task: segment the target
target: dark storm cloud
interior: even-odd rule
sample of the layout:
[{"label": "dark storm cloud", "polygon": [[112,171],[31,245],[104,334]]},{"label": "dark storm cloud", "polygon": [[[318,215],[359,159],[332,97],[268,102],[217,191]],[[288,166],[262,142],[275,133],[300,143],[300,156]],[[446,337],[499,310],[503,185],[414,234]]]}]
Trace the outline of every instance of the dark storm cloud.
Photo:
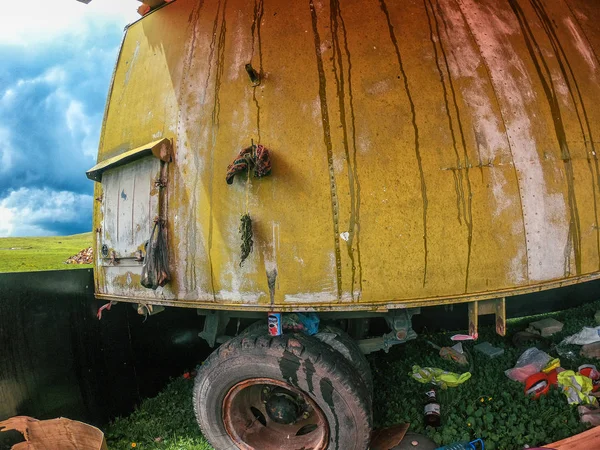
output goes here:
[{"label": "dark storm cloud", "polygon": [[[23,235],[23,230],[40,234],[68,234],[91,230],[91,197],[94,184],[85,177],[85,170],[94,165],[106,95],[122,34],[121,26],[106,23],[90,27],[87,33],[60,37],[38,45],[0,45],[0,127],[0,234]],[[57,205],[68,209],[61,216],[72,218],[68,222],[43,211],[57,211]],[[26,210],[41,213],[27,216],[21,213]],[[77,208],[80,216],[72,214],[73,208]],[[84,206],[86,199],[90,205]]]}]

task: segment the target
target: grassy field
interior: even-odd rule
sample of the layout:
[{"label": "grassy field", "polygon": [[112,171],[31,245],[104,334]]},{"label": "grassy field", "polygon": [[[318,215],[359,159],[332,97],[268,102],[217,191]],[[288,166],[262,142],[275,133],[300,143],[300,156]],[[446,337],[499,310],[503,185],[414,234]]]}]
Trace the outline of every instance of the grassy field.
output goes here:
[{"label": "grassy field", "polygon": [[92,245],[92,232],[69,236],[49,237],[0,238],[0,272],[20,272],[48,270],[88,268],[92,266],[88,265],[65,264],[66,260],[80,251]]},{"label": "grassy field", "polygon": [[[408,375],[413,365],[438,367],[460,373],[465,370],[460,366],[440,359],[437,354],[423,339],[428,339],[440,345],[448,345],[451,332],[420,336],[416,341],[394,347],[388,354],[381,352],[369,356],[375,382],[374,415],[375,426],[387,426],[404,422],[410,423],[413,431],[426,434],[441,445],[479,437],[484,439],[487,450],[521,450],[526,444],[531,447],[556,441],[585,430],[586,426],[580,423],[575,406],[569,406],[564,395],[553,387],[548,395],[536,400],[525,397],[523,385],[507,378],[503,371],[512,367],[525,348],[515,348],[510,339],[512,333],[526,328],[529,322],[542,316],[537,316],[509,321],[509,336],[505,338],[496,335],[491,327],[480,327],[480,342],[487,341],[506,350],[504,355],[492,360],[473,351],[473,342],[465,345],[473,359],[472,378],[460,386],[439,392],[442,415],[442,427],[436,429],[423,427],[423,407],[424,393],[430,385],[420,384]],[[109,448],[123,450],[131,448],[159,450],[207,450],[211,449],[202,436],[195,422],[191,401],[193,381],[182,377],[174,380],[156,398],[145,400],[131,416],[115,420],[106,430]],[[580,330],[582,326],[594,326],[594,312],[600,308],[600,301],[578,308],[545,316],[553,317],[565,324],[563,331],[552,337],[553,343],[558,343],[566,336]],[[571,346],[572,354],[561,360],[563,368],[577,370],[578,365],[595,362],[579,357],[579,347]],[[547,350],[553,357],[555,352]]]}]

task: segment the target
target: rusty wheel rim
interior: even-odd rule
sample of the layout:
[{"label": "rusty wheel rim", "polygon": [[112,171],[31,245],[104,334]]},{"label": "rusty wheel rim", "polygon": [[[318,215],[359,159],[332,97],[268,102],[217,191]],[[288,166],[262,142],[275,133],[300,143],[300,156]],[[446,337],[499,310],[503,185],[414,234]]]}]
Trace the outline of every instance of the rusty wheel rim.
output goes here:
[{"label": "rusty wheel rim", "polygon": [[[278,450],[282,448],[309,448],[315,450],[324,450],[327,446],[329,438],[329,427],[324,413],[310,397],[300,390],[284,382],[268,378],[256,378],[243,381],[231,388],[225,397],[223,404],[223,420],[227,433],[239,448],[243,450]],[[287,399],[294,399],[299,407],[297,418],[291,423],[279,423],[271,417],[274,413],[272,407],[270,413],[267,409],[271,406],[271,399],[273,395],[281,396]]]}]

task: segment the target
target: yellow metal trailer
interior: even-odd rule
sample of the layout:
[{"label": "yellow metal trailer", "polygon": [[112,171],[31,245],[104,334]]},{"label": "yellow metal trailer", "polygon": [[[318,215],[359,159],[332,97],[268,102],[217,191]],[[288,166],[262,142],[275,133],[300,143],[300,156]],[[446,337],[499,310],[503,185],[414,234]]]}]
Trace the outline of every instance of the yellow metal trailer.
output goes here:
[{"label": "yellow metal trailer", "polygon": [[[600,278],[600,232],[599,223],[600,171],[597,150],[600,146],[600,5],[592,0],[409,0],[179,0],[171,2],[145,2],[155,8],[127,29],[114,74],[103,124],[97,165],[87,173],[96,183],[94,217],[97,297],[105,300],[214,310],[212,323],[223,328],[219,317],[255,311],[367,313],[470,301],[471,333],[475,335],[477,314],[496,312],[499,332],[504,333],[504,297]],[[155,220],[164,227],[171,280],[164,286],[149,290],[141,285],[141,274]],[[269,149],[271,174],[259,178],[245,171],[226,183],[226,172],[241,150],[257,145]],[[327,432],[313,441],[295,443],[320,448],[360,448],[364,442],[346,429],[343,447],[331,421],[338,418],[326,414]],[[284,448],[264,444],[280,436],[274,433],[258,443],[199,418],[214,445],[216,428],[242,448]],[[241,265],[240,217],[247,213],[252,219],[253,250]],[[393,315],[390,322],[398,340],[406,340],[410,313]],[[256,393],[237,400],[248,407]],[[293,389],[309,389],[298,381]]]}]

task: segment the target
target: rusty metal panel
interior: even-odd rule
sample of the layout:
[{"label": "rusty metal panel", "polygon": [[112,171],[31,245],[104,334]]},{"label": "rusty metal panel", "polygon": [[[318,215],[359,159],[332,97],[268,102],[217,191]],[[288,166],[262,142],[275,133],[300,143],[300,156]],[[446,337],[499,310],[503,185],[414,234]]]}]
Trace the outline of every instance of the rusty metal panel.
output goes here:
[{"label": "rusty metal panel", "polygon": [[[179,0],[129,26],[116,70],[100,144],[99,162],[156,139],[174,139],[173,163],[169,164],[168,224],[172,283],[159,294],[141,289],[133,271],[125,300],[140,298],[183,306],[266,309],[378,309],[483,300],[575,283],[600,277],[600,230],[598,215],[600,172],[596,149],[600,132],[599,35],[594,27],[600,14],[600,5],[590,0],[551,1],[547,0],[444,0],[307,2],[231,0],[222,3]],[[224,180],[227,164],[252,140],[272,150],[273,175],[262,179],[239,177],[230,187]],[[253,217],[254,253],[239,267],[239,216],[247,211]],[[105,274],[98,271],[97,294],[119,298]],[[258,87],[249,79],[244,67],[249,62],[262,76]],[[94,223],[101,224],[106,211],[96,206]]]}]

